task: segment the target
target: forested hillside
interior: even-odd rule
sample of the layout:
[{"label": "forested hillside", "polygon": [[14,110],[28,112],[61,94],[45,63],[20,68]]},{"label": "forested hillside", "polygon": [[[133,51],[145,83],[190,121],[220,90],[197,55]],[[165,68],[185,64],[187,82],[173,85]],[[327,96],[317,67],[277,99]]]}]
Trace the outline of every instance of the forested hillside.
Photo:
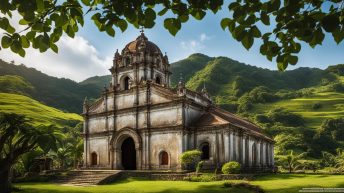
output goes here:
[{"label": "forested hillside", "polygon": [[[82,85],[69,79],[59,78],[49,76],[33,68],[29,68],[24,65],[16,65],[4,62],[5,61],[0,60],[0,76],[2,76],[1,82],[7,81],[15,82],[13,84],[23,84],[23,81],[35,88],[31,90],[25,89],[26,95],[29,95],[36,100],[49,106],[55,107],[65,111],[72,112],[80,113],[82,110],[82,105],[83,101],[86,96],[90,98],[98,97],[100,90],[96,87],[92,85]],[[24,92],[18,87],[17,91],[9,91],[12,93]],[[5,75],[10,75],[12,76],[2,77]],[[1,93],[5,89],[1,88]],[[11,90],[11,88],[6,88],[7,90]],[[17,80],[14,78],[17,77]]]}]

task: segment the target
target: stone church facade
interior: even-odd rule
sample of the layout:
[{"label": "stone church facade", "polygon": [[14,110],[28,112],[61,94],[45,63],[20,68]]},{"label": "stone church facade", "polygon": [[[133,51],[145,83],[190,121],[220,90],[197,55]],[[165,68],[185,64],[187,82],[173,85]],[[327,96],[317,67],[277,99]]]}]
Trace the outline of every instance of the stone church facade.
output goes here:
[{"label": "stone church facade", "polygon": [[240,162],[245,170],[271,170],[274,164],[273,153],[273,140],[262,133],[262,129],[253,124],[217,107],[212,101],[205,88],[200,92],[188,90],[182,79],[175,88],[171,88],[170,83],[171,73],[169,69],[170,65],[167,56],[162,54],[158,46],[148,40],[143,32],[135,40],[126,45],[121,54],[117,51],[114,56],[113,65],[110,70],[112,74],[112,80],[109,87],[105,88],[99,99],[91,104],[85,99],[83,108],[84,124],[84,168],[139,170],[176,170],[181,169],[180,156],[185,151],[195,149],[202,151],[202,158],[204,162],[204,167],[211,168],[219,167],[226,162],[234,160]]}]

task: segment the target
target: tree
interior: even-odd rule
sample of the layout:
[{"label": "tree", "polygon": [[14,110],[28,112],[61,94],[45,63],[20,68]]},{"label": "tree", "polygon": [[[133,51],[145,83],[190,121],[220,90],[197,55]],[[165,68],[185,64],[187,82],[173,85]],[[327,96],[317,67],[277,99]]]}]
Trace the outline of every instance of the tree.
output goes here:
[{"label": "tree", "polygon": [[24,116],[15,114],[10,114],[2,113],[0,116],[0,188],[2,192],[7,193],[11,192],[11,187],[10,176],[12,166],[17,162],[21,155],[31,151],[38,147],[40,147],[44,152],[48,152],[51,149],[56,149],[56,141],[58,138],[59,134],[55,128],[51,127],[40,127],[36,128],[28,124],[28,120]]},{"label": "tree", "polygon": [[[141,26],[148,28],[154,27],[156,18],[165,16],[163,25],[172,35],[176,35],[184,23],[188,21],[190,16],[201,21],[210,11],[216,14],[220,9],[225,8],[224,0],[190,0],[186,1],[170,0],[92,0],[70,0],[66,1],[48,0],[37,0],[13,1],[0,0],[0,11],[4,16],[0,16],[0,28],[6,31],[1,41],[2,48],[10,48],[13,52],[25,56],[25,48],[32,47],[43,52],[49,49],[58,52],[57,42],[64,33],[73,38],[81,25],[83,27],[85,14],[90,14],[93,21],[100,31],[104,31],[111,36],[115,36],[115,29],[125,31],[129,23],[137,28]],[[224,30],[228,29],[234,39],[242,43],[246,49],[250,49],[256,39],[261,39],[260,53],[264,55],[270,60],[276,59],[279,70],[285,70],[289,64],[295,65],[298,60],[297,54],[301,49],[300,41],[304,42],[313,47],[322,43],[326,35],[332,35],[338,45],[344,38],[344,19],[343,0],[315,0],[311,1],[301,0],[271,0],[262,2],[257,0],[237,0],[228,4],[229,17],[222,19],[220,25]],[[14,28],[8,19],[17,11],[20,15],[19,24],[26,28],[20,31]]]},{"label": "tree", "polygon": [[288,154],[284,155],[282,155],[276,156],[278,164],[279,164],[283,167],[287,169],[288,169],[289,173],[290,173],[296,169],[300,164],[299,160],[300,161],[306,154],[306,153],[297,154],[297,155],[293,153],[292,149]]}]

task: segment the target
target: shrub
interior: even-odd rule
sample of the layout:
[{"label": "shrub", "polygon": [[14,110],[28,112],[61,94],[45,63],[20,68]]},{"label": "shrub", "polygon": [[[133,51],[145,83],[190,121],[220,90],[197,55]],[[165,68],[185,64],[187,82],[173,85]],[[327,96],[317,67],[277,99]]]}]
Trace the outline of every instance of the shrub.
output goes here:
[{"label": "shrub", "polygon": [[192,170],[194,171],[196,167],[196,164],[200,161],[202,153],[201,151],[197,150],[191,150],[184,152],[181,156],[181,162],[184,168],[188,170]]},{"label": "shrub", "polygon": [[201,170],[203,166],[204,162],[205,161],[201,161],[197,163],[196,169],[196,173],[199,173]]},{"label": "shrub", "polygon": [[225,163],[222,167],[222,173],[225,174],[239,173],[241,168],[241,167],[240,163],[233,161]]},{"label": "shrub", "polygon": [[216,181],[216,175],[210,174],[204,174],[202,175],[197,176],[192,176],[184,178],[184,180],[190,181],[193,182],[207,182]]}]

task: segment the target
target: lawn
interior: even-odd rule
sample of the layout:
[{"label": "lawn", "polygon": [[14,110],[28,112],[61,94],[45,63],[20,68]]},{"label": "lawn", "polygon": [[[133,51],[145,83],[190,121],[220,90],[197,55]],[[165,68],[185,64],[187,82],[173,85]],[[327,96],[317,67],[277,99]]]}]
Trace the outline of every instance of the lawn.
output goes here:
[{"label": "lawn", "polygon": [[[247,193],[250,191],[236,188],[223,188],[223,181],[211,182],[197,182],[175,181],[153,181],[138,179],[130,179],[124,180],[113,184],[107,185],[88,187],[82,187],[64,186],[48,183],[29,183],[16,184],[16,187],[22,189],[17,193],[60,193],[64,192],[73,193],[86,193],[90,192],[101,193],[119,193],[123,192],[130,193],[148,193],[152,192],[156,193],[183,192],[199,193],[206,192],[217,193],[221,192],[242,193]],[[271,175],[261,176],[250,182],[249,183],[260,186],[268,193],[286,193],[297,192],[302,188],[312,188],[316,187],[329,188],[344,188],[344,175],[335,175],[291,174],[281,174],[275,175]],[[236,180],[232,182],[244,182],[240,180]]]},{"label": "lawn", "polygon": [[235,193],[249,193],[249,191],[244,189],[234,188],[224,188],[223,182],[219,181],[215,182],[198,182],[176,181],[153,181],[137,179],[131,179],[124,180],[113,184],[107,185],[84,187],[62,186],[49,183],[40,183],[22,184],[18,184],[15,186],[21,190],[17,193],[66,193],[64,192],[73,193],[127,193],[172,193],[176,192],[180,193],[184,192],[199,193],[209,193],[207,192],[216,193],[228,192]]},{"label": "lawn", "polygon": [[254,181],[250,183],[261,187],[268,193],[287,193],[298,192],[302,188],[315,188],[319,187],[324,188],[344,188],[344,175],[328,175],[306,174],[278,174],[280,175],[275,175],[263,176],[259,177]]}]

